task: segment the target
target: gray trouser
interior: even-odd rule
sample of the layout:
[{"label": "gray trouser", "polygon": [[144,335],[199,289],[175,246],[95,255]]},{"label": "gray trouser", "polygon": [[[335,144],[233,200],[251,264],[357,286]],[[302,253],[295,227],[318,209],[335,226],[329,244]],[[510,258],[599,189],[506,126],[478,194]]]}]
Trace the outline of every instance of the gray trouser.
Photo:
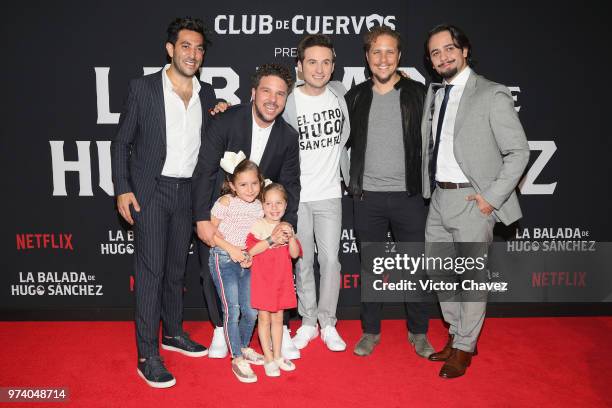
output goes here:
[{"label": "gray trouser", "polygon": [[[425,235],[427,256],[448,257],[483,256],[487,246],[492,240],[495,221],[493,215],[486,216],[480,212],[476,201],[467,201],[466,196],[477,193],[472,188],[450,189],[436,188],[432,196],[426,226],[426,231]],[[454,335],[453,347],[471,353],[474,349],[485,318],[487,292],[468,292],[459,290],[455,293],[437,292],[444,320],[450,325],[449,334]],[[453,280],[460,282],[465,279],[479,281],[487,280],[487,270],[460,274],[451,271],[443,279],[448,282]],[[455,245],[455,243],[482,243],[485,245]]]},{"label": "gray trouser", "polygon": [[[340,275],[341,267],[338,256],[341,234],[342,213],[341,198],[337,198],[308,202],[299,203],[297,235],[301,243],[303,251],[303,256],[296,264],[296,285],[298,300],[298,310],[302,318],[302,324],[315,326],[318,320],[321,327],[323,328],[329,325],[335,326],[337,320],[336,311],[339,294],[341,277]],[[316,239],[317,257],[320,269],[319,301],[317,305],[314,269],[315,241]]]}]

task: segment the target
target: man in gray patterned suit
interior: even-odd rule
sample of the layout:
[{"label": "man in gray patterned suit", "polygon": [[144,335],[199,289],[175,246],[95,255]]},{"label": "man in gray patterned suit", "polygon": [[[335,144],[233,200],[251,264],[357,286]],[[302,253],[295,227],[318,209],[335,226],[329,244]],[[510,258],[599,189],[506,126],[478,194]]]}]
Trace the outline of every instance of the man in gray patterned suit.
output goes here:
[{"label": "man in gray patterned suit", "polygon": [[193,357],[200,357],[208,354],[205,347],[191,340],[182,329],[184,275],[192,230],[191,179],[196,164],[203,131],[209,119],[209,111],[216,101],[211,85],[200,82],[195,76],[203,60],[206,44],[202,20],[187,17],[177,19],[169,25],[166,48],[170,61],[160,72],[131,81],[126,104],[120,118],[116,136],[111,146],[113,178],[118,211],[126,221],[135,227],[135,282],[136,306],[135,315],[138,356],[138,374],[153,388],[166,388],[175,385],[175,379],[160,359],[158,347],[158,336],[160,317],[163,324],[162,348]]},{"label": "man in gray patterned suit", "polygon": [[[426,226],[426,256],[469,256],[476,257],[485,255],[488,244],[493,240],[493,226],[498,220],[508,225],[522,217],[515,190],[529,159],[529,147],[509,90],[505,86],[492,82],[477,74],[471,68],[471,45],[464,33],[454,25],[440,25],[431,30],[425,43],[425,60],[443,80],[443,84],[431,84],[426,97],[422,123],[422,155],[423,196],[431,200]],[[449,339],[443,350],[430,356],[429,360],[445,362],[439,374],[442,378],[454,378],[463,375],[476,352],[476,344],[485,316],[487,292],[438,292],[443,317],[449,325]],[[473,280],[481,283],[488,278],[486,269],[482,268],[461,274],[450,271],[429,271],[432,276],[447,281]]]}]

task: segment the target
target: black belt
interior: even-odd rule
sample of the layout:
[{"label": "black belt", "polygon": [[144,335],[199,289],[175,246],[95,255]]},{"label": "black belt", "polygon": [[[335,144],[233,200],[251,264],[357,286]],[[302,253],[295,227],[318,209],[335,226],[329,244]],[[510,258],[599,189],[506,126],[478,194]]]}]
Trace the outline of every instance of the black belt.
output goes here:
[{"label": "black belt", "polygon": [[157,177],[159,181],[171,183],[180,183],[178,184],[186,183],[190,183],[192,180],[192,178],[180,178],[161,175]]},{"label": "black belt", "polygon": [[462,183],[444,182],[436,181],[436,185],[440,188],[445,189],[452,189],[469,188],[473,186],[469,183]]}]

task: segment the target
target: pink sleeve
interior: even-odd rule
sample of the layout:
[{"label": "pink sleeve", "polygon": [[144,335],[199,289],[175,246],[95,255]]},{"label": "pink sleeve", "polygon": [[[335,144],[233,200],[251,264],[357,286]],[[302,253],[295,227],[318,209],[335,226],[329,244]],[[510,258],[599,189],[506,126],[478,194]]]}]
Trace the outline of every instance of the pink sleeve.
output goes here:
[{"label": "pink sleeve", "polygon": [[220,220],[222,220],[227,217],[228,211],[229,206],[226,206],[220,203],[220,199],[215,202],[215,203],[212,209],[211,210],[211,215]]}]

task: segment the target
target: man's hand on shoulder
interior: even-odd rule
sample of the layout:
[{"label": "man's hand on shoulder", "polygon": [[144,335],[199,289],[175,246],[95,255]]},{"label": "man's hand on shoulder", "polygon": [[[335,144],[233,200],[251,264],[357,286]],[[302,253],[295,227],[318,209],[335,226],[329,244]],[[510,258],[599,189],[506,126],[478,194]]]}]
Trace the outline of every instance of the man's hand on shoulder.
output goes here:
[{"label": "man's hand on shoulder", "polygon": [[131,215],[130,208],[131,204],[136,212],[140,212],[140,207],[138,202],[135,196],[132,192],[128,192],[117,196],[117,207],[118,211],[123,218],[131,225],[133,225],[134,221]]},{"label": "man's hand on shoulder", "polygon": [[210,114],[211,116],[215,116],[216,114],[225,112],[230,106],[231,108],[231,103],[223,101],[219,101],[211,111],[210,109]]}]

